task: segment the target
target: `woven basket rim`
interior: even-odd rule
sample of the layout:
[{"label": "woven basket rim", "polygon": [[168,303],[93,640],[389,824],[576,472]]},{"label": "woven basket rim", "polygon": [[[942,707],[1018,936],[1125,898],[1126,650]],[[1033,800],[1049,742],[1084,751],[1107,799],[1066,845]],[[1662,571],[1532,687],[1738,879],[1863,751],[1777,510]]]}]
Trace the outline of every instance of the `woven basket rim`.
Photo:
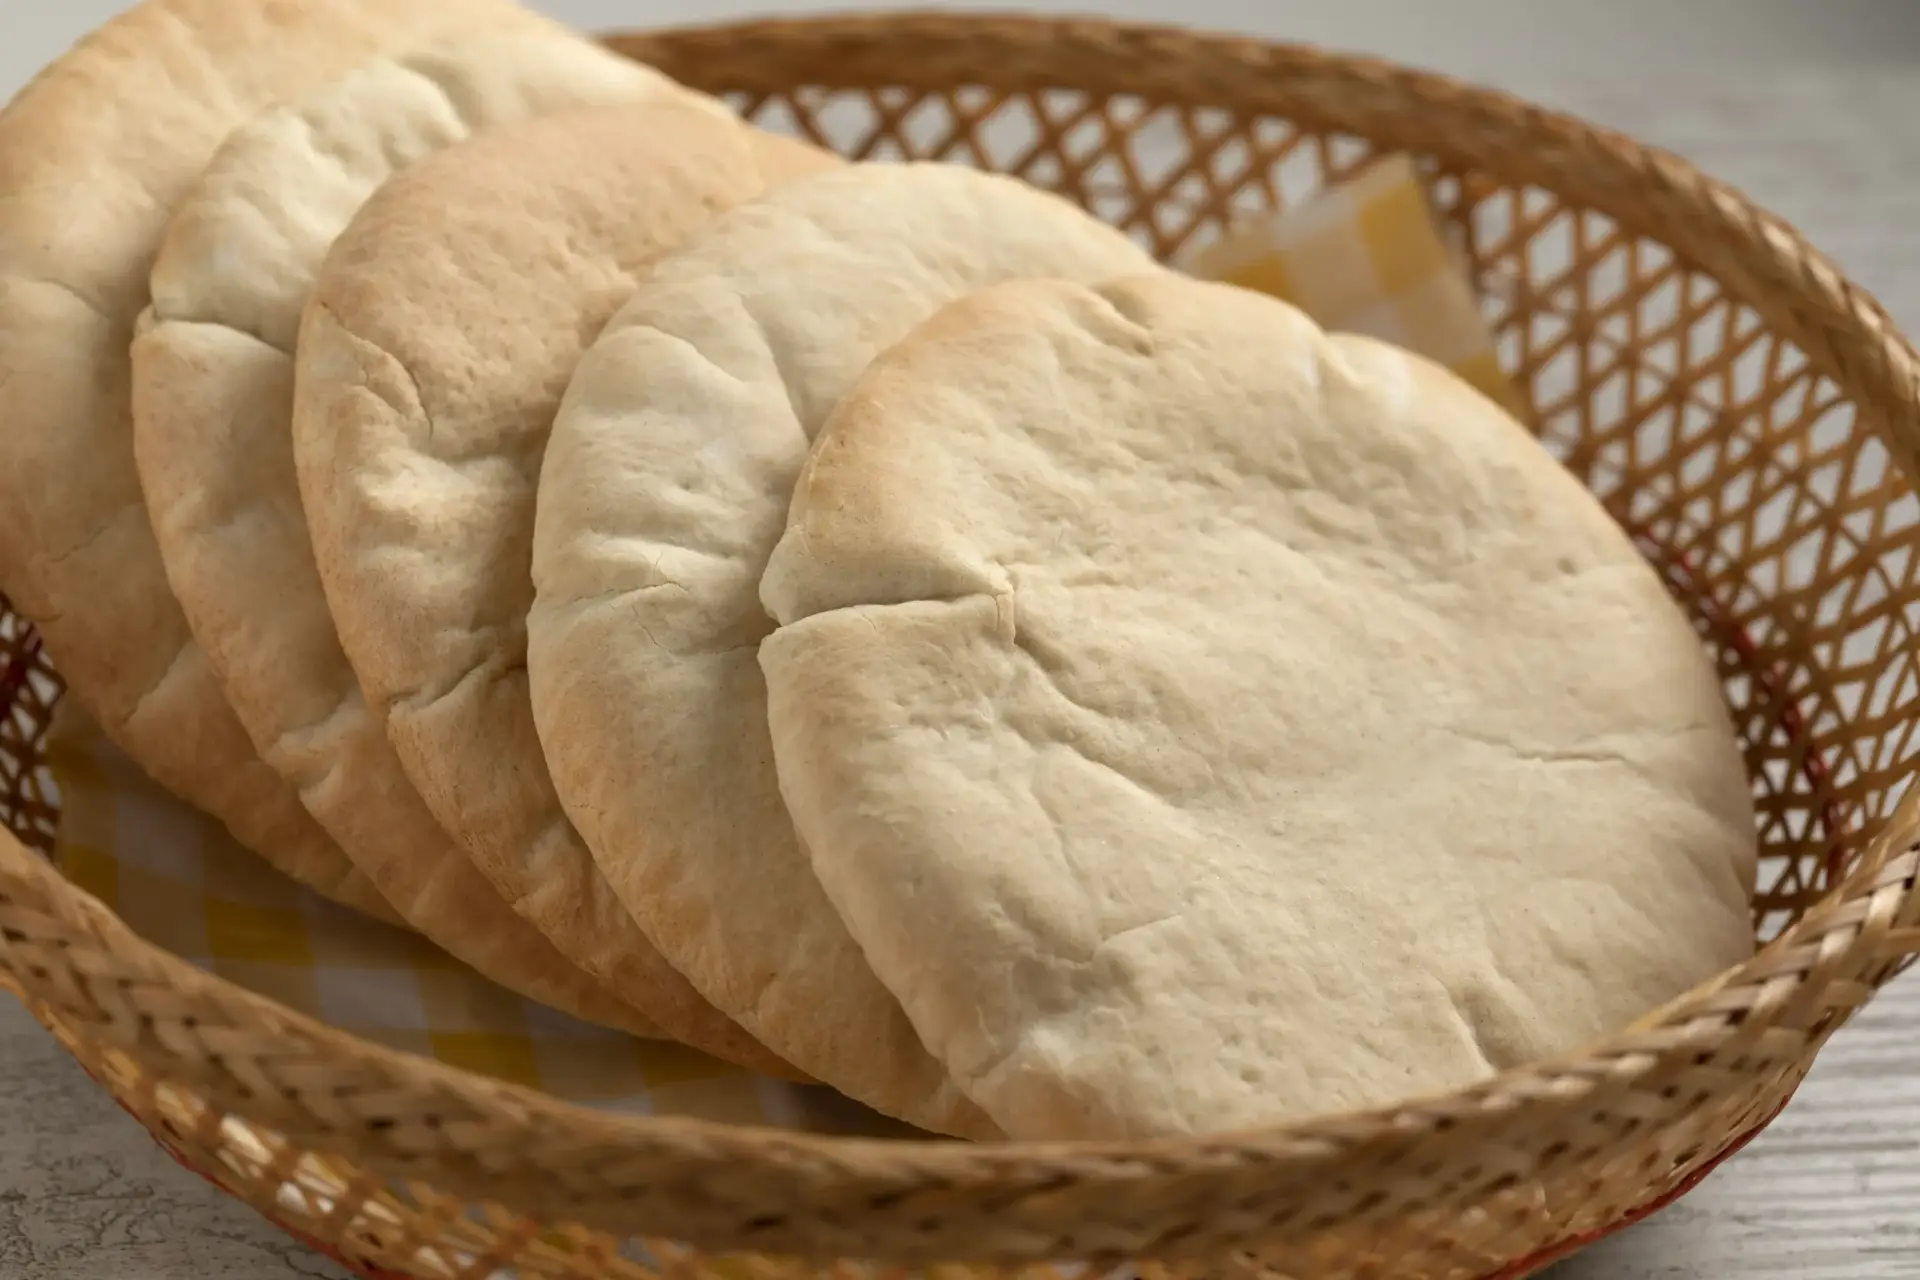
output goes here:
[{"label": "woven basket rim", "polygon": [[[61,948],[113,990],[78,987],[11,963],[12,924],[0,950],[15,987],[37,1009],[203,1093],[211,1103],[395,1177],[430,1171],[447,1190],[488,1198],[488,1187],[523,1160],[544,1170],[561,1157],[627,1187],[665,1179],[724,1187],[739,1174],[740,1198],[822,1214],[935,1185],[950,1195],[995,1193],[1013,1201],[1058,1187],[1178,1180],[1196,1198],[1257,1166],[1273,1178],[1323,1178],[1344,1153],[1449,1132],[1496,1130],[1641,1081],[1775,1024],[1827,1035],[1841,1019],[1804,1017],[1797,995],[1812,980],[1878,987],[1920,943],[1920,796],[1910,796],[1862,850],[1847,877],[1753,959],[1577,1053],[1518,1068],[1456,1093],[1247,1132],[1149,1142],[962,1144],[813,1135],[689,1119],[605,1114],[354,1037],[238,987],[153,946],[11,838],[0,840],[0,924],[31,919],[33,938]],[[929,50],[1075,45],[1090,70],[1073,87],[1201,108],[1230,100],[1242,113],[1279,115],[1521,184],[1543,186],[1665,243],[1757,312],[1843,390],[1910,478],[1920,473],[1920,358],[1877,303],[1782,220],[1675,156],[1564,114],[1436,74],[1297,45],[1088,18],[892,13],[740,22],[608,35],[608,45],[681,77],[714,44],[808,45],[835,54],[836,86],[915,85],[935,75],[941,58],[898,59],[902,39]],[[556,1183],[520,1209],[614,1229],[676,1234],[697,1244],[705,1230],[670,1205],[599,1202]],[[195,1012],[185,1041],[142,1024],[135,987],[162,987]],[[825,1235],[785,1218],[751,1241],[729,1238],[720,1245],[816,1252]],[[978,59],[975,83],[1007,92],[1045,87],[1020,58]],[[393,1125],[345,1124],[330,1098],[387,1098]],[[272,1044],[270,1068],[224,1054],[221,1028],[243,1028]],[[1218,73],[1206,93],[1154,70],[1174,62]],[[1467,155],[1434,120],[1471,120],[1483,142]],[[1106,1240],[1117,1252],[1152,1252],[1152,1225]],[[1368,90],[1360,111],[1329,103],[1334,88]],[[792,85],[728,83],[747,96]],[[430,1141],[406,1116],[431,1116]],[[306,1072],[309,1090],[284,1085]],[[462,1133],[486,1131],[469,1149]]]}]

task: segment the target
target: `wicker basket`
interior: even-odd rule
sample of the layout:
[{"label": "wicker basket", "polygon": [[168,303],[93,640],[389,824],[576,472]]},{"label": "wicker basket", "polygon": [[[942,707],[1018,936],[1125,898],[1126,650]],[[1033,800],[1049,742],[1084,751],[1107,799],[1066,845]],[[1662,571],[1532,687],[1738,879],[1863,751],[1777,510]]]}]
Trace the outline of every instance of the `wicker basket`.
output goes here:
[{"label": "wicker basket", "polygon": [[[1134,1263],[1149,1275],[1519,1277],[1676,1195],[1778,1112],[1825,1039],[1920,947],[1920,805],[1901,805],[1920,719],[1913,460],[1920,443],[1920,361],[1877,306],[1787,226],[1670,156],[1504,97],[1398,68],[1282,46],[1092,23],[894,15],[615,37],[614,46],[741,103],[753,116],[863,157],[934,156],[983,164],[1061,190],[1170,255],[1232,215],[1294,200],[1385,150],[1417,155],[1485,298],[1504,358],[1542,435],[1635,533],[1713,647],[1744,740],[1764,830],[1758,958],[1587,1052],[1441,1099],[1240,1136],[1139,1146],[857,1142],[589,1112],[350,1038],[241,991],[146,945],[37,858],[0,835],[0,973],[62,1041],[177,1157],[294,1232],[359,1267],[426,1276],[785,1276],[827,1264],[851,1278],[901,1264],[966,1264],[965,1274]],[[25,845],[48,847],[56,813],[35,758],[58,688],[26,627],[1,628],[0,813]]]}]

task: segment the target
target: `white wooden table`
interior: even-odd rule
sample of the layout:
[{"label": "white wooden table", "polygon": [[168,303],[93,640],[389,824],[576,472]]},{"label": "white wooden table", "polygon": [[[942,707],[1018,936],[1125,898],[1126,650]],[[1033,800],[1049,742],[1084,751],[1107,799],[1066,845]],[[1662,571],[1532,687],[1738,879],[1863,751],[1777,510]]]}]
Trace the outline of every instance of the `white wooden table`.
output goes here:
[{"label": "white wooden table", "polygon": [[[1674,148],[1789,217],[1878,295],[1909,330],[1920,329],[1920,3],[1833,0],[1817,8],[1755,1],[1536,6],[1523,27],[1495,25],[1499,0],[1457,4],[1443,28],[1421,0],[1331,0],[1283,6],[1271,0],[1114,0],[1130,17],[1177,11],[1210,25],[1273,29],[1284,21],[1313,38],[1418,59],[1507,86]],[[1792,1106],[1766,1134],[1678,1205],[1555,1270],[1554,1280],[1909,1280],[1920,1275],[1920,977],[1908,976],[1835,1039]],[[143,1280],[280,1280],[340,1273],[171,1163],[11,1001],[0,999],[0,1280],[139,1277]],[[117,3],[89,0],[44,7],[0,1],[0,93]],[[555,13],[600,25],[758,8],[801,9],[810,0],[550,0]]]}]

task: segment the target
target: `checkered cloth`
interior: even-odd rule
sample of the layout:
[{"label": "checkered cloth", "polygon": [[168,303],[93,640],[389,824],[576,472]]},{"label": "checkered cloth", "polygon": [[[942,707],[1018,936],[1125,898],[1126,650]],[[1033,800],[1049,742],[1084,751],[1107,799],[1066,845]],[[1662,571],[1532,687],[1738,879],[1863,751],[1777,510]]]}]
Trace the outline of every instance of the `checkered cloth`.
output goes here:
[{"label": "checkered cloth", "polygon": [[[234,843],[220,826],[158,788],[67,704],[48,749],[64,812],[56,857],[71,880],[103,901],[145,939],[225,978],[363,1037],[582,1103],[617,1109],[837,1132],[898,1133],[899,1127],[825,1091],[763,1079],[674,1044],[636,1040],[582,1023],[508,993],[454,962],[422,939],[339,908],[283,878]],[[1296,303],[1327,328],[1360,331],[1421,351],[1494,394],[1505,394],[1497,363],[1471,289],[1446,250],[1410,163],[1390,158],[1298,209],[1236,227],[1182,265],[1190,272],[1273,293]]]},{"label": "checkered cloth", "polygon": [[234,842],[221,826],[160,789],[67,705],[56,722],[48,755],[64,808],[56,856],[67,877],[110,907],[137,933],[186,960],[288,1006],[369,1039],[584,1103],[619,1109],[804,1128],[866,1128],[866,1116],[822,1107],[811,1091],[751,1075],[676,1044],[636,1039],[569,1018],[490,984],[417,936],[336,906],[286,879]]},{"label": "checkered cloth", "polygon": [[1446,244],[1413,164],[1405,156],[1389,156],[1293,210],[1238,223],[1179,263],[1191,275],[1268,293],[1294,303],[1325,329],[1364,334],[1428,356],[1502,404],[1513,404],[1513,387],[1500,366],[1495,342],[1483,319],[1478,299],[1457,255]]}]

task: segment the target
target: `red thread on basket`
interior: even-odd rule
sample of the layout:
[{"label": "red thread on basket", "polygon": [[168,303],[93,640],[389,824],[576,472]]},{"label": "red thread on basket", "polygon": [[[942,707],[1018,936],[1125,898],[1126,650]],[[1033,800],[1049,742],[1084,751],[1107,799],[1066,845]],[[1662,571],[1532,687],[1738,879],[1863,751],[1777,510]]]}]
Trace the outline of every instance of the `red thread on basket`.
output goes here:
[{"label": "red thread on basket", "polygon": [[1649,561],[1661,568],[1674,586],[1697,606],[1713,635],[1736,655],[1740,666],[1767,701],[1777,701],[1781,708],[1779,726],[1790,744],[1803,747],[1800,771],[1814,797],[1821,797],[1819,820],[1828,845],[1823,864],[1826,881],[1822,888],[1829,888],[1841,879],[1845,864],[1844,817],[1829,785],[1832,776],[1824,757],[1810,739],[1810,724],[1798,701],[1787,695],[1789,680],[1774,663],[1763,661],[1762,652],[1746,627],[1733,622],[1717,597],[1707,588],[1688,553],[1653,536],[1646,527],[1622,521]]},{"label": "red thread on basket", "polygon": [[1724,1162],[1746,1147],[1782,1113],[1794,1095],[1790,1092],[1775,1109],[1755,1126],[1737,1137],[1717,1154],[1690,1173],[1669,1191],[1633,1209],[1607,1226],[1565,1239],[1480,1279],[1485,1280],[1521,1280],[1550,1265],[1563,1260],[1611,1235],[1635,1225],[1672,1204],[1691,1191]]}]

